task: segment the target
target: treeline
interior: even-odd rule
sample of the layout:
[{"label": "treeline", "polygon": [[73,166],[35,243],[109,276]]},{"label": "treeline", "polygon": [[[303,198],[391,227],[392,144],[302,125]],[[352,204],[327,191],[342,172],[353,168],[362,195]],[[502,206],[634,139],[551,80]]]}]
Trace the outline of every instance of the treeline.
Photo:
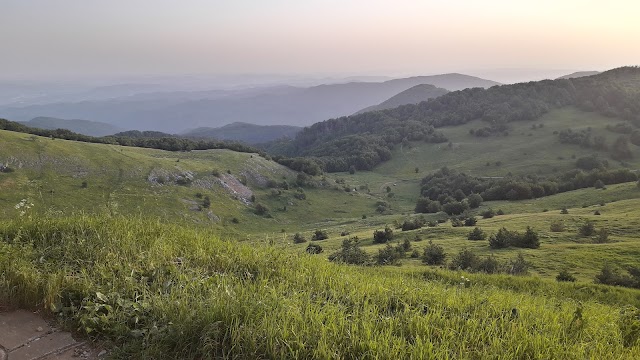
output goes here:
[{"label": "treeline", "polygon": [[639,176],[627,169],[611,170],[604,168],[597,168],[590,171],[573,170],[556,177],[546,178],[533,175],[525,176],[509,176],[499,179],[492,178],[490,179],[473,177],[445,167],[425,177],[421,183],[421,196],[416,205],[415,211],[419,213],[432,213],[444,211],[451,215],[461,214],[473,205],[477,206],[479,199],[483,201],[506,200],[519,200],[537,198],[589,187],[637,181]]},{"label": "treeline", "polygon": [[69,130],[63,129],[48,130],[29,127],[22,124],[4,119],[0,119],[0,129],[46,137],[84,142],[117,145],[132,147],[137,147],[158,149],[170,151],[185,151],[198,150],[221,149],[227,149],[239,152],[250,153],[257,153],[266,157],[265,152],[240,143],[215,141],[209,140],[195,140],[173,136],[161,137],[141,137],[119,136],[94,137],[86,135],[75,133]]},{"label": "treeline", "polygon": [[[326,171],[346,171],[349,165],[356,165],[355,160],[360,154],[364,160],[358,163],[360,169],[368,169],[370,165],[386,160],[385,156],[371,156],[378,149],[385,148],[389,150],[404,140],[411,141],[444,142],[446,138],[436,130],[440,127],[459,125],[478,119],[485,121],[487,125],[472,132],[475,136],[489,136],[508,132],[510,122],[518,121],[535,120],[552,109],[572,105],[586,111],[595,111],[607,116],[623,118],[635,126],[640,128],[640,69],[636,67],[626,67],[612,70],[592,77],[552,80],[497,86],[487,89],[476,88],[452,92],[415,105],[406,105],[391,109],[348,116],[321,122],[304,129],[292,141],[275,143],[266,149],[271,153],[288,156],[318,157]],[[346,144],[355,141],[364,142],[370,145],[362,152],[348,153],[352,148]]]},{"label": "treeline", "polygon": [[333,172],[348,171],[352,166],[357,170],[370,170],[375,166],[391,158],[391,152],[397,145],[411,141],[422,141],[432,143],[441,143],[449,141],[442,133],[436,131],[432,125],[412,119],[399,119],[381,112],[369,112],[361,114],[333,119],[318,123],[302,130],[294,140],[273,142],[265,147],[270,153],[283,156],[300,156],[312,158],[321,166],[324,171]]},{"label": "treeline", "polygon": [[592,136],[591,128],[575,131],[571,129],[563,130],[558,133],[559,139],[561,143],[574,144],[586,148],[590,148],[601,151],[609,151],[613,160],[627,160],[632,158],[633,154],[628,143],[631,143],[640,146],[640,132],[636,130],[637,131],[630,132],[631,136],[629,137],[623,135],[618,137],[611,145],[607,144],[606,140],[604,136]]}]

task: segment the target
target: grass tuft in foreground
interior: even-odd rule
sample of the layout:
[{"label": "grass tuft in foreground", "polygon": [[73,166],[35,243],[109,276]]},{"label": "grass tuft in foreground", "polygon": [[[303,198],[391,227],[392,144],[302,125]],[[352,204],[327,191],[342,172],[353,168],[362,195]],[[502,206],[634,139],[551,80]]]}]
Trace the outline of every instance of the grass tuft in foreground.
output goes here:
[{"label": "grass tuft in foreground", "polygon": [[540,296],[515,286],[509,289],[491,284],[488,277],[464,279],[458,284],[449,272],[427,282],[423,273],[336,265],[320,257],[304,254],[297,255],[274,246],[260,245],[249,246],[221,240],[210,233],[138,219],[113,219],[98,217],[76,217],[67,219],[26,219],[0,224],[0,304],[34,308],[44,308],[78,331],[113,343],[115,358],[337,358],[356,359],[379,358],[397,359],[404,358],[586,359],[631,359],[640,357],[638,310],[624,306],[575,300],[545,293],[544,283],[540,284]]}]

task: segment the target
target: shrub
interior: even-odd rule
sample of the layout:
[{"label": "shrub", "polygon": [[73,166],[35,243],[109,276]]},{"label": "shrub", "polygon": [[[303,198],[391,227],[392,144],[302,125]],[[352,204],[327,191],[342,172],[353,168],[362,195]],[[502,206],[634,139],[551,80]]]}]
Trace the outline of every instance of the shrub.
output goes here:
[{"label": "shrub", "polygon": [[468,235],[468,240],[482,240],[486,239],[486,235],[483,230],[478,227],[475,227],[475,229],[471,231]]},{"label": "shrub", "polygon": [[540,244],[538,235],[532,228],[528,226],[524,234],[515,237],[511,239],[512,243],[510,244],[516,247],[526,248],[530,248],[534,249],[540,247]]},{"label": "shrub", "polygon": [[240,222],[238,218],[237,217],[233,217],[231,220],[232,223],[237,224]]},{"label": "shrub", "polygon": [[428,265],[443,265],[446,257],[446,254],[443,247],[435,244],[430,240],[428,245],[429,246],[425,247],[422,259],[423,262]]},{"label": "shrub", "polygon": [[597,239],[597,243],[607,243],[609,240],[609,233],[607,229],[605,228],[601,228],[598,233]]},{"label": "shrub", "polygon": [[470,195],[467,198],[470,208],[474,209],[479,207],[483,201],[482,195],[476,194],[475,193]]},{"label": "shrub", "polygon": [[495,249],[506,248],[510,246],[510,245],[518,235],[517,233],[509,231],[503,227],[497,233],[490,236],[489,240],[489,244],[491,248]]},{"label": "shrub", "polygon": [[394,265],[398,264],[400,259],[403,257],[403,253],[401,252],[399,248],[394,247],[387,243],[387,244],[383,249],[379,249],[378,253],[375,257],[377,265]]},{"label": "shrub", "polygon": [[563,208],[561,211],[561,214],[569,214],[569,212],[567,208]]},{"label": "shrub", "polygon": [[492,255],[486,257],[481,261],[477,264],[477,271],[481,271],[486,273],[488,274],[492,274],[500,272],[500,268],[501,266],[497,259]]},{"label": "shrub", "polygon": [[87,188],[88,186],[88,185],[87,181],[82,181],[81,186],[81,188]]},{"label": "shrub", "polygon": [[517,257],[515,259],[511,260],[510,264],[509,273],[513,275],[524,275],[528,273],[528,269],[530,265],[526,260],[525,262],[524,256],[520,252]]},{"label": "shrub", "polygon": [[393,230],[387,226],[384,230],[378,230],[374,231],[373,238],[374,243],[379,243],[379,244],[388,242],[388,241],[392,240],[393,236]]},{"label": "shrub", "polygon": [[594,215],[601,215],[600,211],[599,210],[595,210],[594,213]]},{"label": "shrub", "polygon": [[630,273],[635,274],[635,276],[632,276],[621,274],[619,270],[613,267],[609,264],[605,264],[601,271],[595,278],[595,283],[598,283],[608,285],[629,287],[636,288],[640,287],[640,281],[639,271],[640,269],[636,268],[630,268]]},{"label": "shrub", "polygon": [[203,196],[203,194],[199,192],[195,194],[195,196],[197,199],[201,199]]},{"label": "shrub", "polygon": [[564,269],[559,272],[560,273],[556,276],[556,280],[559,282],[574,282],[577,280],[568,270]]},{"label": "shrub", "polygon": [[563,222],[561,221],[557,221],[550,224],[550,231],[555,232],[561,232],[565,231],[565,226]]},{"label": "shrub", "polygon": [[594,187],[596,189],[603,189],[605,188],[605,184],[599,179],[595,182]]},{"label": "shrub", "polygon": [[401,225],[401,229],[402,231],[406,231],[418,229],[423,227],[426,221],[422,218],[415,218],[417,219],[409,220],[405,220]]},{"label": "shrub", "polygon": [[255,206],[254,210],[255,214],[262,216],[266,215],[269,213],[269,209],[264,205],[260,203],[257,203]]},{"label": "shrub", "polygon": [[579,229],[579,235],[584,237],[588,237],[594,235],[595,231],[595,227],[592,221],[586,221]]},{"label": "shrub", "polygon": [[219,170],[217,169],[213,169],[211,172],[212,175],[216,177],[220,177],[221,174]]},{"label": "shrub", "polygon": [[501,216],[505,214],[505,212],[501,209],[499,209],[496,213],[496,215]]},{"label": "shrub", "polygon": [[316,244],[309,244],[306,249],[306,252],[310,254],[319,254],[323,252],[323,249],[320,245]]},{"label": "shrub", "polygon": [[453,258],[449,266],[450,269],[455,270],[457,269],[462,270],[467,270],[471,271],[477,268],[480,261],[477,255],[467,249],[463,249]]},{"label": "shrub", "polygon": [[205,196],[203,200],[203,205],[201,205],[205,208],[210,208],[211,204],[211,200],[210,200],[209,196]]},{"label": "shrub", "polygon": [[315,241],[328,239],[328,235],[326,231],[322,230],[315,230],[314,235],[313,233],[312,238],[311,240]]},{"label": "shrub", "polygon": [[442,206],[442,211],[443,211],[449,215],[459,215],[466,211],[469,207],[467,203],[465,202],[453,201],[448,203],[447,203]]},{"label": "shrub", "polygon": [[365,251],[360,248],[357,238],[344,239],[340,250],[334,253],[329,256],[329,260],[333,262],[339,262],[348,264],[361,265],[366,265],[369,261],[369,255]]},{"label": "shrub", "polygon": [[477,221],[475,217],[470,217],[466,219],[465,218],[464,226],[468,226],[468,227],[476,225]]},{"label": "shrub", "polygon": [[293,239],[294,243],[298,244],[299,243],[303,243],[307,241],[304,237],[304,236],[299,233],[296,233],[293,237]]},{"label": "shrub", "polygon": [[495,212],[491,208],[485,211],[481,214],[484,219],[494,218],[493,217],[495,216]]},{"label": "shrub", "polygon": [[461,227],[463,226],[463,222],[460,219],[456,218],[452,218],[451,221],[452,227]]}]

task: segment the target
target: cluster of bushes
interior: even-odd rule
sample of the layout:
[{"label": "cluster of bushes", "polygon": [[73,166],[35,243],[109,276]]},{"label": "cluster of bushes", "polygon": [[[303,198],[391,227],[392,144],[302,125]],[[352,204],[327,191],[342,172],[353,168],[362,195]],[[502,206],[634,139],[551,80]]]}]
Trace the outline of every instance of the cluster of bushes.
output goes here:
[{"label": "cluster of bushes", "polygon": [[503,227],[496,233],[489,237],[489,244],[491,248],[498,249],[511,247],[528,248],[535,249],[540,247],[539,235],[530,227],[527,227],[525,232],[522,234],[516,231],[510,231]]},{"label": "cluster of bushes", "polygon": [[614,267],[607,263],[601,270],[601,271],[595,278],[595,282],[601,284],[626,287],[640,289],[640,267],[634,267],[632,266],[626,267],[626,274],[621,271],[621,270]]},{"label": "cluster of bushes", "polygon": [[390,227],[386,226],[384,230],[375,230],[373,234],[373,239],[374,243],[380,244],[387,243],[387,242],[392,240],[393,238],[393,231]]},{"label": "cluster of bushes", "polygon": [[[625,169],[611,170],[599,167],[590,171],[574,170],[555,177],[546,178],[533,175],[519,177],[509,176],[499,179],[489,179],[473,177],[444,167],[434,173],[427,176],[421,181],[421,196],[416,203],[415,212],[420,213],[432,213],[444,211],[451,215],[458,215],[475,206],[479,206],[483,200],[489,201],[500,200],[519,200],[537,198],[578,189],[591,187],[599,182],[605,185],[634,181],[638,180],[638,176],[633,172]],[[583,160],[585,164],[591,160]]]},{"label": "cluster of bushes", "polygon": [[[633,156],[629,146],[630,138],[626,136],[619,136],[610,147],[606,142],[606,139],[602,136],[591,136],[590,128],[588,129],[575,132],[570,129],[560,131],[558,134],[560,142],[579,145],[586,148],[591,148],[603,151],[609,151],[613,160],[622,160],[631,159]],[[640,134],[633,135],[634,143],[639,140]]]},{"label": "cluster of bushes", "polygon": [[406,239],[401,243],[394,246],[388,243],[384,248],[378,250],[378,253],[372,257],[360,248],[359,238],[355,237],[343,240],[342,244],[340,249],[329,256],[329,261],[357,265],[397,265],[399,261],[407,256],[407,254],[412,248],[410,241]]},{"label": "cluster of bushes", "polygon": [[464,249],[454,256],[448,264],[446,264],[446,254],[443,247],[430,241],[428,245],[425,249],[422,258],[423,263],[430,265],[437,265],[446,266],[452,270],[462,270],[472,272],[484,272],[489,274],[500,273],[508,273],[514,275],[522,275],[528,273],[529,263],[525,261],[521,253],[513,260],[503,263],[499,262],[493,255],[481,257],[469,250]]}]

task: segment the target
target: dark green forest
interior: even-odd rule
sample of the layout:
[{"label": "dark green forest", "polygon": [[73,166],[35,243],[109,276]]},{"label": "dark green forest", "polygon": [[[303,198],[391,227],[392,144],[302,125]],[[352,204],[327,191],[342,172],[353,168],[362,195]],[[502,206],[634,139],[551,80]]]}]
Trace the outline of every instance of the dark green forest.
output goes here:
[{"label": "dark green forest", "polygon": [[[359,170],[367,170],[388,159],[393,148],[405,141],[447,142],[446,136],[436,130],[441,127],[460,125],[475,120],[482,120],[487,125],[471,131],[474,136],[508,135],[511,122],[535,120],[551,110],[568,106],[575,106],[583,110],[626,120],[629,126],[640,128],[640,67],[623,67],[589,77],[541,81],[499,86],[487,89],[475,88],[452,92],[415,105],[405,105],[393,109],[370,112],[327,120],[303,129],[293,140],[283,140],[269,144],[265,148],[269,153],[286,157],[305,157],[313,159],[326,172],[348,171],[352,166]],[[624,143],[631,141],[623,134],[622,139],[611,145],[614,159],[625,159]],[[587,144],[592,147],[607,146],[595,138],[585,141],[581,139],[569,140],[574,134],[560,134],[560,141]],[[631,132],[634,141],[639,142],[640,134]]]}]

